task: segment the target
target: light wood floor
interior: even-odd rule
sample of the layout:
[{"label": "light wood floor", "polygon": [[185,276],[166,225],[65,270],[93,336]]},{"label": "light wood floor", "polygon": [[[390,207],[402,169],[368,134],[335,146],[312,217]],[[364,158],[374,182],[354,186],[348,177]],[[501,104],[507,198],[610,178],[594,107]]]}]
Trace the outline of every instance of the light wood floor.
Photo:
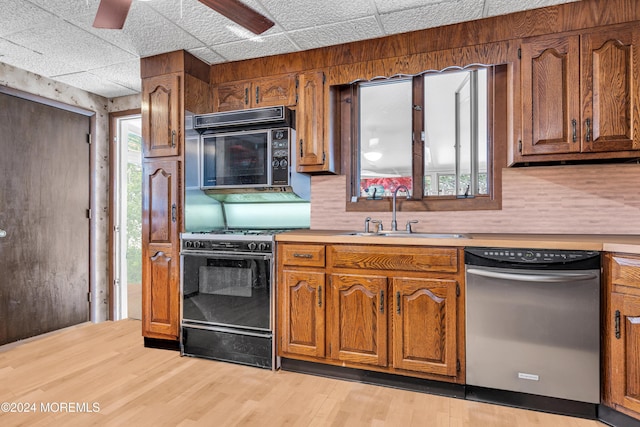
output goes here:
[{"label": "light wood floor", "polygon": [[[144,348],[139,320],[125,320],[96,324],[85,324],[18,345],[0,348],[0,402],[13,403],[13,410],[26,403],[36,405],[36,413],[8,413],[0,411],[0,426],[89,426],[338,426],[531,427],[535,426],[564,427],[602,427],[606,425],[595,421],[560,416],[382,387],[281,371],[275,372],[232,364],[179,356],[177,352]],[[64,403],[75,403],[74,409],[86,412],[63,412]],[[86,413],[96,403],[100,412]]]}]

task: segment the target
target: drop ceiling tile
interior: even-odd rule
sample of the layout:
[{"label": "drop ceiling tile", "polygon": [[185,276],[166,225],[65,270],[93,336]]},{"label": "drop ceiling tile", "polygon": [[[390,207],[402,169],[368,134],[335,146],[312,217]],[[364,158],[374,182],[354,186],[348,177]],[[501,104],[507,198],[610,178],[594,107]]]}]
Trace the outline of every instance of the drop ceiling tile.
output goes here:
[{"label": "drop ceiling tile", "polygon": [[187,51],[195,56],[205,62],[209,64],[220,63],[224,62],[226,60],[224,58],[217,54],[207,47],[204,48],[190,49]]},{"label": "drop ceiling tile", "polygon": [[31,3],[23,0],[1,0],[0,5],[0,36],[4,36],[15,32],[19,32],[29,28],[45,25],[56,16]]},{"label": "drop ceiling tile", "polygon": [[90,70],[89,73],[99,78],[133,90],[136,92],[141,92],[140,64],[140,60],[137,58],[126,62]]},{"label": "drop ceiling tile", "polygon": [[351,19],[357,19],[365,16],[374,15],[376,11],[371,0],[347,0],[297,1],[265,0],[260,1],[270,13],[277,23],[286,31],[296,30],[305,28],[342,22]]},{"label": "drop ceiling tile", "polygon": [[209,46],[212,50],[229,61],[254,58],[291,52],[297,50],[296,48],[284,34],[265,37],[257,37],[253,39],[213,46]]},{"label": "drop ceiling tile", "polygon": [[305,29],[288,32],[289,37],[302,49],[306,50],[320,47],[345,43],[371,38],[380,37],[384,35],[375,17],[371,16],[350,21],[316,27],[309,29]]},{"label": "drop ceiling tile", "polygon": [[481,18],[482,14],[484,0],[464,0],[466,1],[447,2],[441,3],[379,15],[386,34],[394,34],[418,30],[440,26],[459,22],[468,21]]},{"label": "drop ceiling tile", "polygon": [[100,67],[133,59],[135,56],[75,26],[71,26],[61,19],[55,18],[47,27],[40,27],[12,34],[6,37],[9,41],[44,54],[44,60],[54,59],[65,64],[64,70],[52,72],[47,74],[66,74]]},{"label": "drop ceiling tile", "polygon": [[538,8],[577,1],[575,0],[528,0],[525,2],[515,2],[511,0],[486,0],[485,10],[486,12],[486,16],[493,16],[511,13],[514,12]]},{"label": "drop ceiling tile", "polygon": [[422,7],[433,4],[449,2],[454,2],[459,4],[461,0],[373,0],[379,13],[382,14],[387,14],[393,12],[399,12],[404,10]]},{"label": "drop ceiling tile", "polygon": [[56,77],[55,80],[69,85],[107,98],[111,98],[135,94],[139,92],[104,79],[87,72],[80,72]]},{"label": "drop ceiling tile", "polygon": [[42,76],[49,77],[54,74],[63,72],[69,69],[69,66],[57,58],[50,57],[40,52],[35,51],[0,38],[0,61],[13,66]]},{"label": "drop ceiling tile", "polygon": [[77,16],[90,14],[95,16],[100,0],[71,0],[73,1],[65,0],[25,0],[20,3],[30,3],[50,12],[59,17],[68,18],[73,18]]}]

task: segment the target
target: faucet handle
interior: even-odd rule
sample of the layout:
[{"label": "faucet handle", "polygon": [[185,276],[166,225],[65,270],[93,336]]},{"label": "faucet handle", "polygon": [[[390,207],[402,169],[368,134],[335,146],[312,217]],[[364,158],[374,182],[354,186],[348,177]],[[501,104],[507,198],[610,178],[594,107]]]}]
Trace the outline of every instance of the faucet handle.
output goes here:
[{"label": "faucet handle", "polygon": [[364,231],[365,233],[369,233],[369,229],[371,218],[372,217],[367,217],[365,218],[364,227]]},{"label": "faucet handle", "polygon": [[375,227],[374,232],[376,233],[383,230],[383,224],[381,220],[371,220],[370,222],[375,225]]},{"label": "faucet handle", "polygon": [[408,220],[406,224],[406,231],[409,233],[413,232],[412,231],[411,224],[414,224],[420,222],[417,220]]}]

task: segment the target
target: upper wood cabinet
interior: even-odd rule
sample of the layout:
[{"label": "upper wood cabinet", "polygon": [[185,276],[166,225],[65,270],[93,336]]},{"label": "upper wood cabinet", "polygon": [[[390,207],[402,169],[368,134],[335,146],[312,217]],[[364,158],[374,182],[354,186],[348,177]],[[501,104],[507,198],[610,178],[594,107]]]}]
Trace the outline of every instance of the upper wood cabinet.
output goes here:
[{"label": "upper wood cabinet", "polygon": [[315,71],[298,75],[298,101],[296,115],[296,142],[293,146],[296,158],[296,171],[304,173],[339,173],[339,152],[337,142],[337,138],[333,138],[328,129],[330,129],[329,96],[326,86],[326,77],[324,71]]},{"label": "upper wood cabinet", "polygon": [[296,104],[295,76],[293,73],[288,75],[268,77],[254,80],[221,83],[215,86],[213,90],[214,106],[214,111],[228,111],[262,107],[276,106],[280,105],[291,106]]},{"label": "upper wood cabinet", "polygon": [[176,156],[180,155],[182,128],[181,118],[183,117],[181,91],[181,76],[179,72],[155,77],[145,78],[142,82],[142,130],[144,157],[153,157]]},{"label": "upper wood cabinet", "polygon": [[635,25],[621,25],[578,35],[558,35],[538,37],[525,41],[522,45],[521,57],[523,134],[516,151],[516,161],[578,160],[585,159],[637,157],[640,153],[640,94],[635,84],[640,76],[640,32]]}]

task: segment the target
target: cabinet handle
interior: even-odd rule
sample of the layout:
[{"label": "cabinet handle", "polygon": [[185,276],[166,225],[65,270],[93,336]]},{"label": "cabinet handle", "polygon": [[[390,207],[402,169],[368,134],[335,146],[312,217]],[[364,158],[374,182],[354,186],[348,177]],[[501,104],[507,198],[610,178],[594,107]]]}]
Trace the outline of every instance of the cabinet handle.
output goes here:
[{"label": "cabinet handle", "polygon": [[171,209],[171,219],[174,224],[177,220],[177,208],[175,203],[173,203]]},{"label": "cabinet handle", "polygon": [[400,302],[401,304],[401,296],[399,291],[397,292],[396,293],[396,313],[399,314],[401,313]]},{"label": "cabinet handle", "polygon": [[171,147],[174,148],[176,147],[175,139],[176,133],[176,131],[174,130],[172,130],[171,135]]},{"label": "cabinet handle", "polygon": [[302,159],[303,155],[303,140],[301,137],[300,142],[300,156]]},{"label": "cabinet handle", "polygon": [[295,258],[302,258],[309,259],[313,257],[312,254],[300,253],[294,253],[293,256]]},{"label": "cabinet handle", "polygon": [[322,307],[322,286],[318,286],[318,307]]},{"label": "cabinet handle", "polygon": [[577,123],[576,119],[572,119],[571,123],[572,125],[572,142],[576,142],[577,140]]},{"label": "cabinet handle", "polygon": [[249,99],[249,89],[247,88],[245,88],[245,105],[248,105]]},{"label": "cabinet handle", "polygon": [[620,311],[618,310],[616,310],[614,319],[615,327],[615,335],[616,339],[620,339],[621,338],[620,323]]},{"label": "cabinet handle", "polygon": [[255,92],[255,101],[257,105],[259,102],[259,86],[257,86]]},{"label": "cabinet handle", "polygon": [[380,312],[383,313],[384,313],[384,290],[380,290]]},{"label": "cabinet handle", "polygon": [[591,141],[591,121],[588,117],[586,120],[586,141],[589,142]]}]

